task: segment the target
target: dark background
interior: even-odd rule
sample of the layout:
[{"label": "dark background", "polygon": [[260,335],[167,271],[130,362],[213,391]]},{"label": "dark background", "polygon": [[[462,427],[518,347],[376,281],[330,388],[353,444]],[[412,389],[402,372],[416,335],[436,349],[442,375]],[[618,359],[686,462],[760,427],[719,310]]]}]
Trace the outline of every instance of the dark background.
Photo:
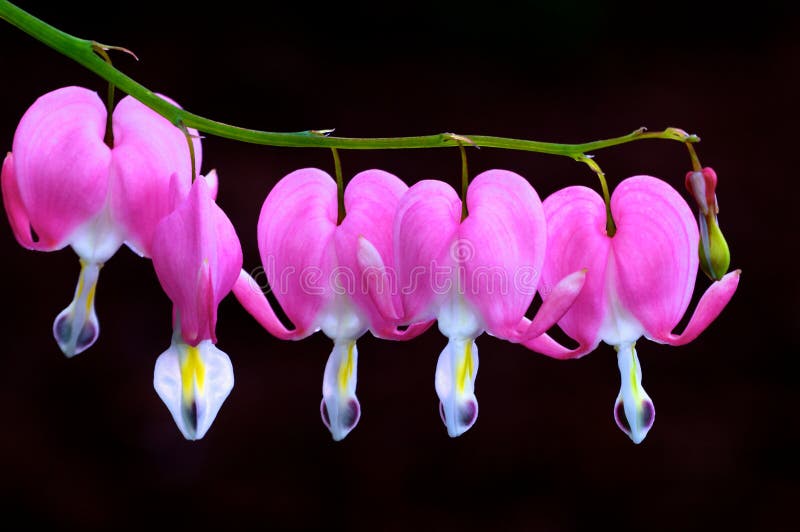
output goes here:
[{"label": "dark background", "polygon": [[[0,397],[3,420],[0,441],[0,511],[4,522],[84,527],[256,525],[266,529],[440,530],[571,530],[613,525],[620,529],[791,528],[798,498],[798,393],[797,170],[798,20],[796,11],[769,0],[723,10],[691,3],[585,3],[574,1],[508,6],[495,2],[315,4],[296,2],[253,9],[250,2],[91,2],[18,4],[68,33],[134,49],[141,62],[115,54],[116,65],[153,90],[169,95],[193,112],[230,123],[275,131],[333,128],[342,136],[400,136],[451,131],[577,143],[620,135],[638,127],[678,126],[703,137],[698,154],[719,174],[720,221],[732,251],[732,267],[744,270],[739,291],[723,314],[698,340],[678,349],[640,341],[645,386],[657,406],[657,421],[644,443],[636,447],[616,428],[610,412],[620,384],[614,351],[605,345],[579,362],[558,362],[486,336],[480,337],[479,421],[466,435],[452,441],[439,420],[432,376],[444,340],[435,328],[411,344],[389,343],[365,336],[360,342],[359,394],[364,417],[345,442],[334,443],[319,419],[320,383],[330,343],[321,333],[298,343],[275,341],[229,297],[220,308],[219,345],[233,360],[236,385],[204,441],[185,442],[151,385],[154,360],[170,344],[170,306],[147,262],[122,249],[102,271],[97,306],[103,332],[94,348],[69,361],[51,338],[52,319],[71,299],[79,265],[70,249],[50,254],[27,252],[16,243],[6,222],[1,229],[3,304]],[[259,265],[254,231],[261,203],[272,185],[292,169],[313,165],[332,171],[327,150],[268,148],[208,137],[204,142],[203,172],[217,167],[221,178],[219,201],[238,229],[248,270]],[[0,147],[10,149],[16,122],[38,95],[74,83],[104,92],[103,81],[15,29],[0,22]],[[499,166],[527,176],[543,197],[570,183],[596,187],[595,175],[577,162],[551,156],[484,149],[470,151],[471,173]],[[690,167],[684,148],[673,141],[644,141],[596,153],[612,184],[632,174],[661,176],[683,192],[683,176]],[[346,175],[378,166],[412,183],[424,178],[458,181],[459,159],[455,149],[342,153]],[[709,282],[701,274],[692,307]]]}]

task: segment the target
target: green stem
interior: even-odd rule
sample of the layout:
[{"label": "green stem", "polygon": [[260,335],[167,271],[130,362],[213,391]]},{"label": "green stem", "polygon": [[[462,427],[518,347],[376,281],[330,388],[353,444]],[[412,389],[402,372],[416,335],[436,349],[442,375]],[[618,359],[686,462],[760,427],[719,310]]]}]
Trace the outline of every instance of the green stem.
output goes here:
[{"label": "green stem", "polygon": [[462,144],[459,144],[459,151],[460,149],[462,171],[461,176],[461,195],[462,209],[461,220],[462,222],[468,217],[467,200],[467,191],[469,183],[469,177],[467,159],[465,148]]},{"label": "green stem", "polygon": [[577,158],[577,160],[586,164],[595,172],[600,182],[604,201],[606,209],[606,232],[609,237],[613,237],[616,232],[616,226],[612,216],[610,204],[610,193],[604,173],[597,163],[589,156],[582,156]]},{"label": "green stem", "polygon": [[499,148],[559,155],[577,158],[588,152],[644,139],[668,139],[688,143],[698,142],[700,138],[675,128],[668,128],[662,131],[646,132],[643,128],[619,137],[579,144],[564,144],[478,135],[457,135],[446,133],[425,136],[378,138],[347,138],[327,136],[318,130],[284,133],[253,130],[230,125],[208,119],[179,108],[167,102],[142,85],[105,62],[95,53],[92,41],[76,38],[40,20],[6,0],[0,0],[0,17],[43,43],[75,61],[138,100],[177,126],[182,124],[208,134],[240,141],[264,145],[290,147],[318,147],[348,149],[392,149],[456,147],[463,138],[475,146]]},{"label": "green stem", "polygon": [[195,159],[195,152],[193,144],[193,136],[189,130],[184,124],[180,124],[180,129],[182,130],[187,141],[189,153],[191,164],[191,182],[193,182],[197,176],[196,164]]},{"label": "green stem", "polygon": [[685,144],[689,152],[690,157],[693,169],[696,173],[702,171],[702,166],[695,150],[691,143],[687,142]]},{"label": "green stem", "polygon": [[[114,146],[113,127],[112,117],[115,103],[115,85],[109,81],[108,85],[107,96],[107,109],[106,130],[104,140],[105,144],[111,148]],[[113,66],[111,59],[107,52],[100,45],[93,44],[93,48],[96,53],[99,54],[108,65]]]},{"label": "green stem", "polygon": [[344,200],[344,187],[342,170],[340,158],[336,147],[331,149],[333,155],[337,188],[337,202],[338,208],[337,221],[337,225],[341,225],[346,215]]}]

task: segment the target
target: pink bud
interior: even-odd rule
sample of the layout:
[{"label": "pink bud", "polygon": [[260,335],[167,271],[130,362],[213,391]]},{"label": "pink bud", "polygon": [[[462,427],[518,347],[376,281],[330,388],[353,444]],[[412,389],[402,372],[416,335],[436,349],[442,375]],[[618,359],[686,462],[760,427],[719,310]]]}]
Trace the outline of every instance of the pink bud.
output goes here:
[{"label": "pink bud", "polygon": [[692,171],[687,173],[685,181],[686,187],[695,200],[703,215],[707,215],[710,209],[713,214],[718,214],[718,208],[716,194],[717,176],[712,168],[707,167],[700,171]]}]

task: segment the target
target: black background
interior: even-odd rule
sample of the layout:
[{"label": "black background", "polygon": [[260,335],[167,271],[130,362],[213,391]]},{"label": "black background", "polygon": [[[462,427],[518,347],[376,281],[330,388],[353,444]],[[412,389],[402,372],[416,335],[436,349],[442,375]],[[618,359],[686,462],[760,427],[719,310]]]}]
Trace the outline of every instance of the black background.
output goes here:
[{"label": "black background", "polygon": [[[51,336],[52,319],[71,299],[79,267],[73,252],[33,253],[19,247],[6,223],[0,231],[3,288],[0,363],[0,509],[4,522],[89,527],[256,525],[266,529],[441,530],[592,530],[609,523],[621,529],[790,528],[798,495],[798,396],[797,167],[798,14],[778,2],[763,1],[741,8],[658,2],[522,4],[443,2],[414,6],[406,2],[314,5],[236,2],[91,2],[18,4],[72,34],[134,49],[141,62],[115,54],[116,65],[153,90],[169,95],[193,112],[229,123],[276,131],[335,128],[342,136],[399,136],[453,131],[576,143],[624,134],[638,127],[679,127],[701,135],[700,158],[719,174],[720,221],[732,250],[732,267],[744,270],[739,290],[720,318],[696,341],[680,349],[639,342],[645,386],[657,406],[656,424],[642,445],[633,445],[615,426],[610,412],[620,384],[614,351],[605,345],[579,362],[558,362],[486,336],[480,337],[479,421],[465,436],[450,440],[438,417],[432,374],[444,340],[435,328],[410,344],[390,343],[365,336],[360,342],[359,393],[362,421],[344,442],[333,443],[318,414],[322,373],[331,344],[321,333],[298,343],[275,341],[229,297],[221,304],[217,344],[232,358],[237,383],[204,441],[185,442],[152,387],[152,365],[170,341],[170,307],[148,262],[123,249],[102,270],[97,305],[103,333],[94,347],[72,360],[64,359]],[[261,203],[272,185],[292,169],[313,165],[332,171],[327,150],[268,148],[208,137],[204,142],[203,172],[217,167],[221,181],[219,201],[238,229],[248,270],[259,266],[254,232]],[[104,92],[103,81],[8,25],[0,24],[0,147],[10,149],[16,122],[38,95],[74,83]],[[643,172],[663,178],[680,190],[690,163],[683,147],[673,141],[644,141],[596,153],[612,184]],[[543,197],[566,184],[596,185],[593,173],[575,161],[551,156],[484,149],[470,151],[471,173],[500,166],[527,176]],[[457,182],[460,169],[455,149],[342,153],[346,175],[377,166],[412,182],[431,177]],[[693,305],[709,282],[700,274]]]}]

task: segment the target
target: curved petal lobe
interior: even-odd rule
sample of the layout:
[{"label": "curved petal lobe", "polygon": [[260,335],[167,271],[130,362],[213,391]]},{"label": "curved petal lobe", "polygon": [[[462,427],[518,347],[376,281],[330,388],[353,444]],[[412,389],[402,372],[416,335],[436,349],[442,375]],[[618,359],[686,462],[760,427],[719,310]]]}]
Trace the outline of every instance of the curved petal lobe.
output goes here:
[{"label": "curved petal lobe", "polygon": [[[357,174],[349,183],[344,194],[346,217],[336,229],[334,239],[337,258],[337,279],[345,275],[343,290],[365,314],[371,326],[385,325],[385,317],[390,307],[395,308],[401,305],[393,269],[380,266],[394,264],[392,239],[394,218],[400,199],[408,188],[398,177],[380,170],[369,170]],[[379,287],[383,290],[379,308],[370,293],[369,284],[378,281],[385,284]],[[374,254],[366,268],[361,268],[364,251]]]},{"label": "curved petal lobe", "polygon": [[263,204],[258,224],[258,244],[262,262],[271,289],[286,314],[299,330],[312,332],[319,327],[318,320],[320,313],[329,303],[333,296],[330,281],[335,265],[335,252],[332,240],[337,220],[337,193],[335,181],[326,173],[316,168],[306,168],[290,173],[278,182],[269,194]]},{"label": "curved petal lobe", "polygon": [[209,189],[210,195],[215,202],[217,199],[219,184],[219,180],[218,175],[215,169],[211,169],[205,176],[201,176],[205,179]]},{"label": "curved petal lobe", "polygon": [[[580,345],[576,348],[572,348],[565,347],[546,333],[544,333],[529,340],[523,342],[520,344],[533,351],[559,360],[579,358],[584,355],[594,350],[601,340],[597,339],[594,344],[584,345]],[[521,330],[524,331],[529,325],[530,321],[526,317],[521,324]]]},{"label": "curved petal lobe", "polygon": [[544,339],[540,341],[532,340],[525,345],[535,350],[558,358],[579,357],[593,350],[599,343],[599,331],[607,313],[606,296],[606,271],[611,242],[605,231],[606,217],[605,207],[602,198],[594,191],[585,187],[575,186],[560,190],[548,197],[543,204],[547,221],[548,241],[540,288],[543,301],[547,302],[551,294],[558,294],[556,287],[560,281],[579,270],[586,269],[586,276],[582,289],[572,305],[558,323],[563,330],[581,344],[577,349],[566,352],[559,349],[557,343]]},{"label": "curved petal lobe", "polygon": [[466,299],[480,311],[487,330],[490,334],[502,336],[517,325],[533,299],[544,260],[547,236],[545,217],[541,201],[532,186],[518,174],[503,170],[489,170],[475,177],[470,184],[467,192],[468,216],[461,223],[458,235],[460,248],[454,257],[459,267],[463,266],[465,276],[461,288]]},{"label": "curved petal lobe", "polygon": [[21,197],[14,170],[13,155],[9,152],[3,162],[1,175],[3,202],[6,213],[13,232],[18,243],[27,249],[43,251],[51,251],[63,247],[66,243],[63,238],[48,242],[44,242],[40,240],[34,240],[29,216]]},{"label": "curved petal lobe", "polygon": [[[111,194],[110,198],[112,211],[118,224],[125,229],[127,240],[134,249],[146,256],[150,256],[153,234],[157,225],[171,210],[170,184],[172,175],[176,174],[187,190],[193,180],[188,145],[184,133],[163,117],[128,95],[118,103],[113,115],[114,146],[110,177]],[[202,152],[199,138],[193,138],[196,168],[201,168]],[[190,134],[196,135],[196,131],[190,129]]]},{"label": "curved petal lobe", "polygon": [[424,180],[413,185],[400,201],[394,223],[394,256],[404,315],[403,319],[406,323],[427,320],[435,316],[435,305],[453,290],[454,259],[460,252],[457,237],[461,213],[461,202],[452,187],[440,181]]},{"label": "curved petal lobe", "polygon": [[676,345],[683,345],[690,342],[699,336],[719,315],[730,300],[737,289],[741,271],[736,270],[727,274],[720,280],[713,283],[702,296],[697,307],[683,333],[676,335],[669,330],[653,331],[647,331],[647,336],[654,341]]},{"label": "curved petal lobe", "polygon": [[241,270],[239,277],[233,287],[233,293],[245,310],[255,318],[258,323],[274,336],[283,340],[298,340],[306,337],[316,330],[287,329],[280,321],[265,295],[261,286],[245,271]]},{"label": "curved petal lobe", "polygon": [[625,180],[616,188],[611,199],[611,208],[618,230],[612,241],[616,270],[616,291],[622,304],[642,325],[648,331],[669,331],[679,322],[691,299],[698,267],[698,247],[699,235],[696,222],[691,210],[679,193],[666,183],[651,176],[636,176]]},{"label": "curved petal lobe", "polygon": [[386,268],[383,258],[377,248],[368,240],[360,235],[357,240],[357,248],[356,257],[358,266],[357,270],[361,272],[361,288],[370,298],[373,306],[378,315],[371,321],[383,324],[399,321],[402,313],[396,308],[402,304],[396,300],[395,296],[399,295],[396,289],[397,278],[392,276],[394,269]]},{"label": "curved petal lobe", "polygon": [[[568,275],[558,283],[543,301],[542,305],[537,312],[534,318],[522,332],[522,339],[527,340],[542,335],[559,321],[575,302],[585,283],[586,275],[586,270],[581,270]],[[518,329],[507,329],[512,336],[522,327],[518,326]]]},{"label": "curved petal lobe", "polygon": [[[105,205],[111,152],[104,142],[106,115],[105,107],[96,93],[80,87],[65,87],[42,96],[29,108],[21,120],[14,136],[13,149],[13,175],[4,180],[4,196],[7,189],[11,194],[7,201],[14,206],[12,224],[22,245],[44,250],[59,249],[69,242],[70,236],[77,227],[97,215]],[[24,227],[25,216],[40,240],[31,247],[30,229]],[[16,184],[16,191],[11,182],[12,177]]]}]

